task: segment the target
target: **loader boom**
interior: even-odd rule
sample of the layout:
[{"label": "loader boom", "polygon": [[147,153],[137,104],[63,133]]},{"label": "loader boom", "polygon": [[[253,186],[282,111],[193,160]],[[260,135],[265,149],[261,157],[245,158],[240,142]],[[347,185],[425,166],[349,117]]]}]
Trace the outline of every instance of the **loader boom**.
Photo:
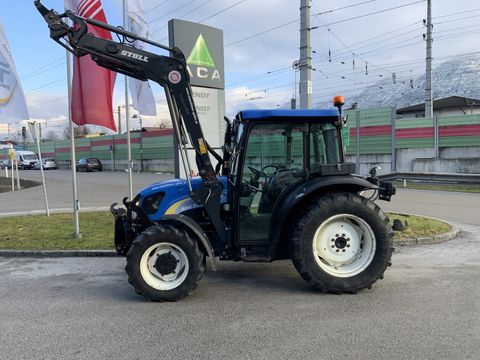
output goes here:
[{"label": "loader boom", "polygon": [[[82,56],[89,55],[98,65],[116,72],[141,80],[151,80],[156,82],[164,88],[175,134],[181,149],[182,158],[186,158],[186,146],[187,142],[186,133],[196,154],[196,163],[199,175],[202,179],[202,186],[194,192],[190,186],[190,195],[196,202],[204,205],[217,231],[221,234],[225,234],[225,227],[220,217],[219,206],[219,200],[223,185],[217,178],[214,168],[210,160],[208,144],[204,137],[194,102],[184,55],[180,49],[168,47],[138,36],[121,28],[114,27],[92,19],[81,17],[67,10],[64,14],[59,14],[53,10],[49,10],[38,0],[34,4],[47,23],[50,30],[50,37],[76,56]],[[172,56],[164,56],[135,48],[128,42],[133,39],[143,41],[161,49],[169,51]],[[89,26],[96,26],[110,31],[118,35],[120,41],[114,41],[96,37],[88,32]],[[190,166],[187,161],[184,165],[186,172],[187,180],[190,184]],[[73,27],[66,23],[64,19],[70,19],[73,23]]]}]

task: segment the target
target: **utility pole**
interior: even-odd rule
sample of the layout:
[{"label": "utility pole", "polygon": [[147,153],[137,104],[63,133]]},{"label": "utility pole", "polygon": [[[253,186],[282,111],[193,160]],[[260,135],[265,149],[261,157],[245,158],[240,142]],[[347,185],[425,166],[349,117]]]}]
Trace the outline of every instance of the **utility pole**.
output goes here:
[{"label": "utility pole", "polygon": [[300,100],[300,109],[307,109],[311,108],[312,102],[312,92],[311,69],[312,69],[311,62],[310,25],[310,14],[311,0],[301,0],[300,3],[300,61],[299,67],[300,71],[300,82],[299,86]]},{"label": "utility pole", "polygon": [[431,11],[431,0],[427,0],[427,21],[424,20],[424,24],[427,28],[426,39],[426,71],[425,94],[425,117],[429,118],[433,117],[433,111],[432,88],[432,34]]}]

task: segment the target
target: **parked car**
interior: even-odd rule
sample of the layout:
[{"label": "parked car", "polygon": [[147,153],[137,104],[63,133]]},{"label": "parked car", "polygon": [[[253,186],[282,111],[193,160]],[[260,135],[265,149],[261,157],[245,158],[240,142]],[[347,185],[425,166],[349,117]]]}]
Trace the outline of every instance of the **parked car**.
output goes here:
[{"label": "parked car", "polygon": [[[44,158],[43,160],[42,158],[43,164],[43,169],[46,170],[53,169],[57,169],[57,165],[55,159],[51,158]],[[40,170],[40,163],[38,160],[34,165],[34,169],[36,170]]]},{"label": "parked car", "polygon": [[7,159],[8,160],[1,160],[0,163],[0,169],[6,169],[4,168],[11,169],[11,161]]},{"label": "parked car", "polygon": [[76,171],[80,171],[89,172],[95,170],[101,171],[103,170],[103,166],[101,162],[98,158],[82,158],[77,162],[76,167]]}]

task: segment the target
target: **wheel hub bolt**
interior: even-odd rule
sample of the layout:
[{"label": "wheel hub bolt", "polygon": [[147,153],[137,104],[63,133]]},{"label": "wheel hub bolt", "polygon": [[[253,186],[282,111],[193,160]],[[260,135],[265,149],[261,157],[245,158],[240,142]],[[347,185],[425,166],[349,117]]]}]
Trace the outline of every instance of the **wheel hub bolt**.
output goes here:
[{"label": "wheel hub bolt", "polygon": [[334,246],[336,245],[331,245],[332,248],[336,247]]},{"label": "wheel hub bolt", "polygon": [[350,244],[345,245],[348,247],[350,247]]},{"label": "wheel hub bolt", "polygon": [[341,250],[337,249],[336,248],[336,252],[339,252]]},{"label": "wheel hub bolt", "polygon": [[343,249],[342,248],[342,252],[345,252],[347,250]]}]

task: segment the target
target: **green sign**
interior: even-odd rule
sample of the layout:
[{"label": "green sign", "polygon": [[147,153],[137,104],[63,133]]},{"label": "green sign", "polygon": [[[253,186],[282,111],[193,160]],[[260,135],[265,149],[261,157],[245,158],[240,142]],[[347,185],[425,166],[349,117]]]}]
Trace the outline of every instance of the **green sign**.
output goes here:
[{"label": "green sign", "polygon": [[203,66],[211,68],[216,68],[215,63],[209,50],[203,34],[200,34],[198,37],[196,42],[187,60],[187,64],[191,64],[199,66]]},{"label": "green sign", "polygon": [[177,19],[169,20],[169,43],[171,47],[177,47],[185,54],[187,65],[187,70],[189,74],[191,85],[207,88],[220,89],[224,89],[224,58],[223,35],[221,30],[205,25]]}]

